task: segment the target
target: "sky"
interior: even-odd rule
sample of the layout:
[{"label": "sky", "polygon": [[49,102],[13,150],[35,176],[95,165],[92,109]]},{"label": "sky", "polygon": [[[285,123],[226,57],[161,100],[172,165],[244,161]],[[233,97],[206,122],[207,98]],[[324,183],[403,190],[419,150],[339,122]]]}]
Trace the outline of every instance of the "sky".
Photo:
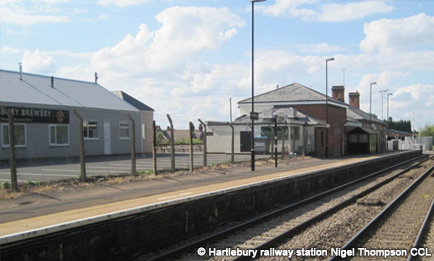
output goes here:
[{"label": "sky", "polygon": [[[77,80],[94,81],[94,74],[98,73],[98,83],[111,91],[122,90],[153,108],[155,120],[163,128],[169,125],[166,115],[170,114],[176,129],[187,129],[189,120],[198,126],[198,121],[230,121],[231,106],[233,118],[239,116],[237,102],[251,96],[252,18],[252,3],[248,0],[99,0],[95,1],[73,0],[0,0],[0,69],[18,71],[21,62],[24,72]],[[359,91],[361,110],[369,112],[370,98],[370,83],[376,82],[372,89],[372,112],[380,118],[387,118],[387,97],[389,97],[389,116],[396,120],[410,120],[416,130],[434,122],[434,1],[402,0],[389,1],[323,0],[269,0],[254,4],[254,83],[256,95],[296,82],[326,94],[326,59],[334,57],[334,61],[328,62],[328,95],[333,85],[345,85],[345,102],[349,103],[348,92]]]}]

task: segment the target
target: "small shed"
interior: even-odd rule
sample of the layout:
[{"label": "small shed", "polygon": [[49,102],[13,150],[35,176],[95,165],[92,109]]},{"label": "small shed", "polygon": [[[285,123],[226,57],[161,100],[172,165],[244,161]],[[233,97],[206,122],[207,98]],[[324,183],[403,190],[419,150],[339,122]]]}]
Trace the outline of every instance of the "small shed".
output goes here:
[{"label": "small shed", "polygon": [[357,127],[352,130],[348,132],[347,136],[348,148],[348,154],[365,154],[378,152],[377,143],[378,138],[378,134],[373,130],[368,128],[361,127]]}]

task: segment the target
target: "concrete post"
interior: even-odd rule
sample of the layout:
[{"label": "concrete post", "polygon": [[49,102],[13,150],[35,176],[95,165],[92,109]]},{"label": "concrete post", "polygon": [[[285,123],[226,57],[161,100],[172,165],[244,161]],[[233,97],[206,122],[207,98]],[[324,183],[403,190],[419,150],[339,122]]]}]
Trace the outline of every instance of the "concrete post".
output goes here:
[{"label": "concrete post", "polygon": [[234,163],[234,127],[232,123],[228,123],[232,130],[231,145],[231,163]]},{"label": "concrete post", "polygon": [[193,152],[193,135],[194,127],[192,122],[190,122],[189,125],[189,139],[190,157],[190,170],[192,173],[194,169]]},{"label": "concrete post", "polygon": [[15,143],[14,119],[13,115],[8,111],[7,111],[6,107],[2,106],[1,109],[4,111],[8,118],[9,132],[9,140],[10,158],[10,162],[11,180],[11,184],[12,190],[17,191],[18,191],[17,170],[16,164]]},{"label": "concrete post", "polygon": [[136,157],[135,144],[136,140],[135,133],[135,122],[129,113],[126,114],[131,123],[131,175],[133,176],[137,175],[136,166]]},{"label": "concrete post", "polygon": [[170,137],[171,155],[171,172],[174,173],[176,168],[175,167],[175,154],[174,137],[174,133],[173,122],[169,114],[167,114],[167,117],[170,124]]},{"label": "concrete post", "polygon": [[204,133],[203,140],[204,144],[203,147],[204,145],[203,154],[203,166],[207,166],[207,139],[206,135],[207,129],[205,123],[199,119],[198,120],[202,125],[204,129]]},{"label": "concrete post", "polygon": [[80,156],[80,179],[85,182],[87,181],[85,163],[85,157],[84,138],[84,131],[83,133],[84,128],[83,123],[83,119],[78,113],[76,110],[72,110],[73,114],[78,118],[79,122],[79,128]]},{"label": "concrete post", "polygon": [[156,175],[157,173],[157,158],[156,151],[157,147],[156,134],[156,123],[154,119],[153,124],[153,144],[152,148],[153,156],[153,174]]}]

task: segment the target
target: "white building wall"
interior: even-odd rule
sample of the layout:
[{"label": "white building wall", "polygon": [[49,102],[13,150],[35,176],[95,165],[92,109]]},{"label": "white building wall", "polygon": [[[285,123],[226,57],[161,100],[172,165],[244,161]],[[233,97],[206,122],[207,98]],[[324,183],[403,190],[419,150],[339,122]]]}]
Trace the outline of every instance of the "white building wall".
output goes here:
[{"label": "white building wall", "polygon": [[[131,152],[131,139],[121,139],[119,124],[130,122],[126,114],[130,114],[135,119],[135,125],[136,141],[135,146],[137,154],[142,152],[141,129],[141,119],[139,111],[128,111],[130,112],[86,108],[69,108],[61,106],[36,105],[32,104],[28,108],[40,109],[63,110],[69,111],[69,123],[53,125],[66,125],[69,129],[69,143],[66,145],[51,145],[49,128],[53,123],[16,122],[25,126],[25,136],[26,144],[16,148],[16,159],[22,159],[72,157],[78,157],[80,152],[80,143],[79,141],[81,129],[79,127],[79,121],[72,111],[74,109],[80,114],[84,121],[93,121],[97,122],[97,137],[93,139],[85,139],[85,156],[105,155],[104,130],[104,122],[110,122],[110,140],[111,154],[127,154]],[[1,139],[0,152],[0,160],[4,160],[9,159],[9,147],[4,145]],[[21,104],[6,104],[6,107],[28,107]],[[8,125],[8,122],[2,122],[0,125]],[[3,136],[3,126],[0,131]]]}]

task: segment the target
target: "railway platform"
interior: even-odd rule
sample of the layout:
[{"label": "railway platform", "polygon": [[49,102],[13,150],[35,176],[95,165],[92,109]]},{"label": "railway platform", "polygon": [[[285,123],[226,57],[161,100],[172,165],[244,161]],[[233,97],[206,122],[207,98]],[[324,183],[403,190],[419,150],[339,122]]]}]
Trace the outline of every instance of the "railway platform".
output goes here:
[{"label": "railway platform", "polygon": [[229,168],[204,171],[198,170],[193,173],[162,177],[132,184],[124,184],[96,187],[91,193],[84,191],[78,191],[72,193],[44,195],[45,199],[35,203],[26,203],[24,198],[10,203],[0,202],[0,245],[59,232],[108,221],[146,212],[151,212],[163,208],[167,208],[188,202],[201,202],[210,197],[223,197],[227,194],[251,187],[256,187],[260,184],[269,184],[292,178],[323,171],[328,171],[378,159],[393,157],[406,152],[389,152],[387,153],[329,159],[301,158],[280,162],[279,167],[275,168],[273,163],[269,164],[257,164],[256,171],[252,172],[248,163]]}]

